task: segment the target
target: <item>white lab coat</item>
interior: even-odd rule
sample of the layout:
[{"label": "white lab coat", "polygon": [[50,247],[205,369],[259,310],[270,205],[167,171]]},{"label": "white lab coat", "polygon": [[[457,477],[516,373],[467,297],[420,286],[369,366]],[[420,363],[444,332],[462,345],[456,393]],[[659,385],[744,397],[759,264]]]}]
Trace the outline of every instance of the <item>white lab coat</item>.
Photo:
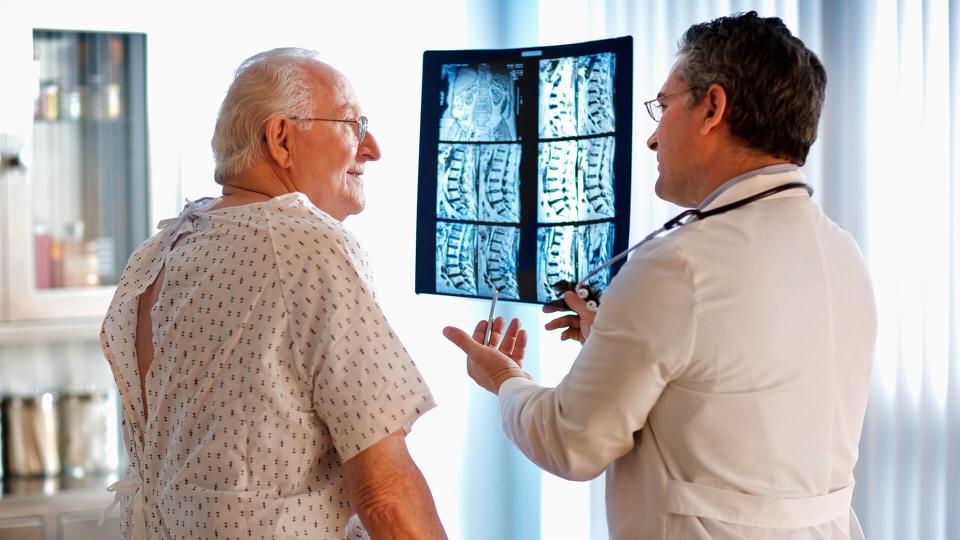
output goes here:
[{"label": "white lab coat", "polygon": [[[501,421],[507,435],[534,463],[566,479],[587,480],[606,470],[607,516],[611,539],[845,539],[863,536],[850,505],[876,332],[875,302],[862,256],[851,236],[827,218],[802,189],[795,189],[685,226],[640,248],[623,267],[605,294],[591,334],[567,376],[554,390],[520,378],[509,379],[500,389]],[[705,208],[714,208],[785,183],[804,180],[800,170],[756,175],[731,186]]]}]

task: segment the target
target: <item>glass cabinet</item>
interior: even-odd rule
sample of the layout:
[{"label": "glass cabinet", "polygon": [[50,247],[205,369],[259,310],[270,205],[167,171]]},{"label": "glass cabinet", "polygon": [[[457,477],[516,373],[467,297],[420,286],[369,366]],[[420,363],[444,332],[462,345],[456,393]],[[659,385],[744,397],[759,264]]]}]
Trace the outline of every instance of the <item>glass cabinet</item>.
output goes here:
[{"label": "glass cabinet", "polygon": [[11,95],[32,97],[5,106],[18,118],[25,107],[28,127],[23,133],[0,126],[0,153],[4,155],[0,173],[3,267],[0,274],[4,281],[1,319],[13,321],[74,317],[102,317],[130,252],[148,236],[149,196],[146,63],[147,38],[143,33],[70,31],[32,28],[32,48],[19,51],[31,56],[15,82],[26,91]]}]

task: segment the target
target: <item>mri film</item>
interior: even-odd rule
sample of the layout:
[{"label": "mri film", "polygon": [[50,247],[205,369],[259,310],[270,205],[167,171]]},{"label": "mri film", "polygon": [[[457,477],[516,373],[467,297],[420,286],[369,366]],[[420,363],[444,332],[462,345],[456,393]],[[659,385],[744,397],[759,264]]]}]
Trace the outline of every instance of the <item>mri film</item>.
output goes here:
[{"label": "mri film", "polygon": [[558,297],[551,286],[559,280],[576,281],[576,270],[574,266],[576,264],[575,249],[576,232],[574,226],[556,226],[538,228],[537,239],[537,301],[543,303],[551,301]]},{"label": "mri film", "polygon": [[539,138],[555,138],[573,136],[577,135],[576,70],[576,59],[568,57],[553,59],[541,60],[539,64]]},{"label": "mri film", "polygon": [[479,221],[510,223],[520,223],[520,186],[519,167],[521,148],[519,144],[494,144],[492,145],[479,145],[478,152],[479,200]]},{"label": "mri film", "polygon": [[483,296],[492,296],[494,288],[498,291],[501,298],[508,299],[520,299],[517,277],[517,261],[519,246],[519,228],[502,226],[482,226],[478,226],[478,295]]},{"label": "mri film", "polygon": [[578,221],[577,172],[577,141],[557,141],[539,144],[538,179],[538,222],[543,223],[551,223]]},{"label": "mri film", "polygon": [[[454,303],[465,298],[489,299],[496,292],[503,300],[542,304],[559,298],[552,285],[561,280],[576,281],[627,247],[631,203],[631,158],[633,146],[634,44],[631,36],[580,43],[525,48],[424,51],[420,113],[415,292],[448,295]],[[619,260],[590,279],[589,286],[602,292],[624,264]]]},{"label": "mri film", "polygon": [[[614,223],[606,222],[581,226],[577,228],[577,275],[579,279],[611,258],[613,254]],[[590,287],[601,291],[606,288],[610,279],[610,270],[608,266],[586,282]]]},{"label": "mri film", "polygon": [[615,55],[611,53],[603,53],[594,55],[578,57],[577,76],[577,105],[578,135],[589,135],[609,133],[615,131],[615,121],[613,101],[614,94],[613,85],[615,70]]},{"label": "mri film", "polygon": [[583,221],[590,220],[611,218],[615,216],[615,200],[613,170],[615,140],[613,136],[607,137],[585,139],[578,141],[577,166],[577,182],[579,213],[579,219]]},{"label": "mri film", "polygon": [[439,141],[517,141],[516,80],[522,73],[522,66],[491,63],[443,65],[441,69],[441,104],[442,112],[439,128]]},{"label": "mri film", "polygon": [[476,248],[477,226],[473,224],[442,222],[438,222],[436,226],[436,292],[444,293],[477,296],[476,268]]},{"label": "mri film", "polygon": [[477,149],[474,145],[454,144],[438,144],[437,186],[437,217],[450,219],[469,220],[477,220],[478,213],[477,206],[476,159]]}]

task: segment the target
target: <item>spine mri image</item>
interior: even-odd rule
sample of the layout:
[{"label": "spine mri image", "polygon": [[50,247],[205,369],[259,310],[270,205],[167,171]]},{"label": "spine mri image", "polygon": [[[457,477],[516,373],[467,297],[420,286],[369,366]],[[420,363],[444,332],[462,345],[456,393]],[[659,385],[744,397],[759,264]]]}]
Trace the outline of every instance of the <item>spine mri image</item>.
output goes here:
[{"label": "spine mri image", "polygon": [[465,220],[477,220],[478,215],[476,174],[477,150],[475,146],[460,144],[440,144],[438,151],[437,210],[437,216],[441,218]]},{"label": "spine mri image", "polygon": [[[495,289],[501,298],[546,304],[559,296],[551,286],[559,280],[577,281],[608,260],[626,239],[626,223],[629,217],[629,181],[632,39],[620,38],[591,43],[501,51],[429,51],[425,53],[418,219],[417,291],[488,299]],[[594,289],[604,291],[615,269],[606,268],[586,282]],[[435,250],[435,263],[430,261],[425,250]],[[618,54],[623,70],[617,73]]]},{"label": "spine mri image", "polygon": [[519,228],[515,226],[492,226],[453,222],[438,222],[436,248],[436,276],[437,292],[470,296],[491,296],[495,288],[504,299],[520,299],[517,279],[517,260],[519,244]]},{"label": "spine mri image", "polygon": [[[537,302],[549,302],[559,297],[551,285],[561,280],[576,282],[588,272],[606,262],[612,255],[614,235],[614,225],[610,221],[591,224],[541,227],[538,231],[537,244]],[[609,267],[587,280],[587,285],[597,290],[604,290],[610,278]]]},{"label": "spine mri image", "polygon": [[583,136],[611,133],[615,130],[615,118],[613,102],[613,84],[615,69],[615,57],[611,52],[594,55],[540,60],[539,70],[539,119],[539,138],[544,139]]},{"label": "spine mri image", "polygon": [[436,276],[437,292],[473,296],[477,295],[476,265],[477,253],[476,249],[477,235],[477,226],[473,224],[450,222],[438,222],[436,234]]}]

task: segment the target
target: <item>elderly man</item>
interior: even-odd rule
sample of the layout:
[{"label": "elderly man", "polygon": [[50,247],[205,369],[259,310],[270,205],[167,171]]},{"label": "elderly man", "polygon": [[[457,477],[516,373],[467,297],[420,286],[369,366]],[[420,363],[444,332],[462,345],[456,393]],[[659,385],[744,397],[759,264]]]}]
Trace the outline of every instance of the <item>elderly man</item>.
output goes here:
[{"label": "elderly man", "polygon": [[[481,322],[472,339],[459,329],[446,328],[443,333],[468,353],[470,374],[499,398],[502,423],[507,435],[534,463],[567,479],[588,480],[607,470],[607,519],[612,539],[845,539],[863,536],[850,505],[876,331],[875,303],[863,259],[852,237],[822,214],[809,197],[800,167],[815,137],[827,79],[819,59],[778,20],[750,13],[691,26],[682,40],[678,58],[656,99],[648,103],[648,112],[658,124],[648,143],[659,161],[658,197],[693,209],[685,226],[641,246],[609,286],[596,317],[572,291],[564,297],[576,313],[559,317],[546,326],[584,344],[570,372],[556,388],[542,388],[526,378],[519,366],[524,338],[516,322],[511,323],[498,350],[479,344],[486,324]],[[495,343],[504,328],[501,319],[494,324]]]},{"label": "elderly man", "polygon": [[122,506],[125,538],[368,538],[413,538],[445,538],[428,486],[407,452],[404,438],[415,419],[434,406],[433,397],[377,304],[364,250],[341,222],[364,208],[362,176],[367,163],[379,159],[380,150],[348,80],[307,50],[278,49],[256,55],[240,65],[220,111],[213,140],[217,182],[223,185],[223,197],[190,203],[178,218],[161,223],[162,230],[135,251],[123,275],[101,331],[103,349],[118,382],[123,404],[123,432],[131,463],[126,478],[113,486]]}]

